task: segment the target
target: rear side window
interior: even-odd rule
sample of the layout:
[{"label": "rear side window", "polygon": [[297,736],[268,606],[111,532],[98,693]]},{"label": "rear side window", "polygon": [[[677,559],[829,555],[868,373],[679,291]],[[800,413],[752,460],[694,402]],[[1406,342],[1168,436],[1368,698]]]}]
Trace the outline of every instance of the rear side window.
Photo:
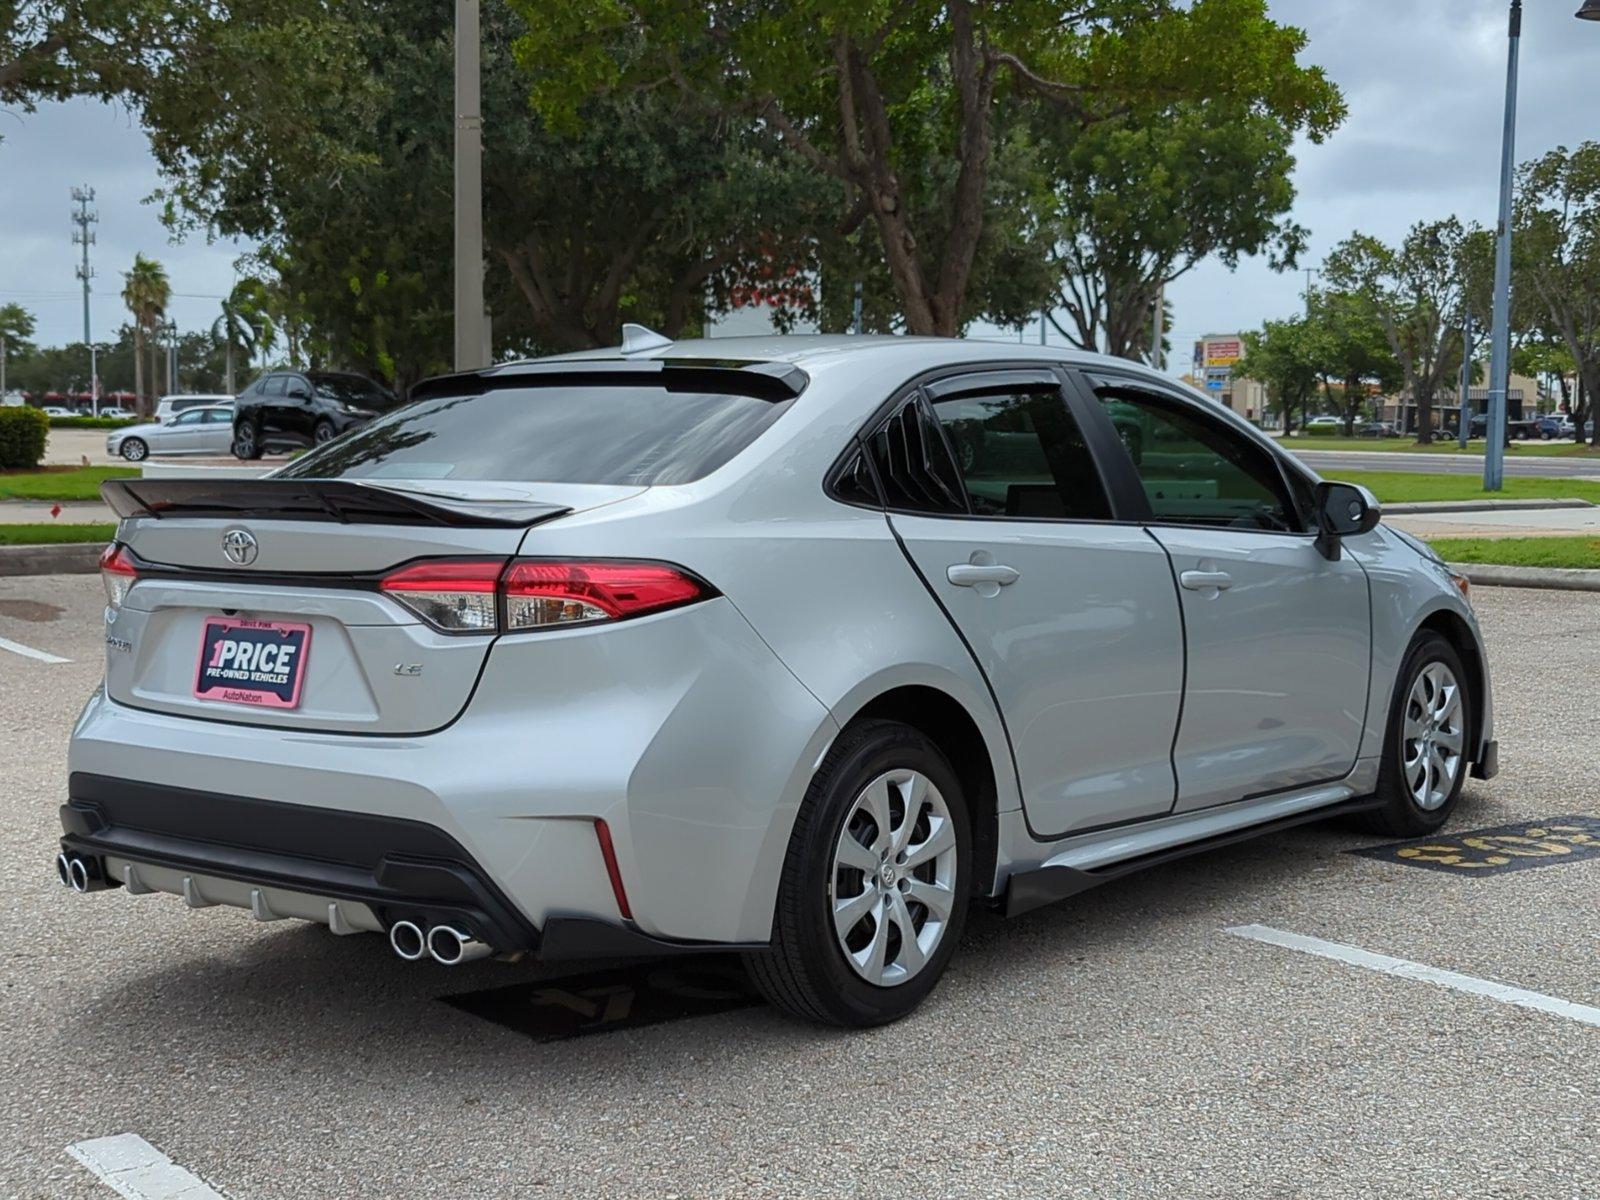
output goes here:
[{"label": "rear side window", "polygon": [[933,408],[953,448],[974,516],[1091,520],[1110,520],[1110,506],[1084,438],[1056,389],[1039,391],[957,396],[934,403]]},{"label": "rear side window", "polygon": [[638,485],[666,485],[693,482],[729,462],[778,419],[793,399],[769,400],[744,394],[683,390],[658,383],[618,384],[553,383],[541,386],[499,388],[476,394],[426,398],[380,417],[354,433],[294,461],[279,477],[329,479],[395,478]]},{"label": "rear side window", "polygon": [[937,423],[918,393],[905,403],[865,441],[888,508],[903,511],[938,513],[964,513],[968,511],[958,475]]}]

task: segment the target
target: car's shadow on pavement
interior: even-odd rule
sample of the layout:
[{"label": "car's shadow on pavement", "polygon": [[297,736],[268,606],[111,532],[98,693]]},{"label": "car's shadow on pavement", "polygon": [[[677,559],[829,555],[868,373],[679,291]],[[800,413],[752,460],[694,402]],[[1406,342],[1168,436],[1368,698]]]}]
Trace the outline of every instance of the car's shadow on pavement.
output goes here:
[{"label": "car's shadow on pavement", "polygon": [[[237,914],[204,932],[205,952],[167,957],[156,969],[109,976],[68,1015],[59,1034],[75,1056],[105,1054],[111,1064],[125,1043],[166,1047],[174,1058],[200,1068],[213,1063],[314,1056],[324,1065],[358,1072],[379,1061],[410,1072],[502,1071],[508,1061],[576,1068],[621,1082],[636,1074],[641,1051],[666,1071],[676,1057],[689,1061],[731,1038],[781,1070],[850,1034],[789,1021],[760,1003],[733,956],[700,956],[644,962],[547,965],[485,961],[452,968],[400,961],[380,936],[335,937],[320,925],[290,924],[264,930]],[[1161,918],[1181,913],[1207,938],[1221,925],[1250,921],[1262,903],[1290,888],[1310,896],[1342,872],[1386,869],[1343,852],[1382,841],[1338,824],[1312,825],[1210,852],[1125,878],[1012,920],[975,905],[949,977],[914,1020],[937,1019],[940,1007],[1001,997],[1021,1003],[1090,1004],[1069,986],[1076,965],[1149,950],[1150,930]],[[1468,793],[1449,827],[1468,827],[1505,815],[1508,804]]]}]

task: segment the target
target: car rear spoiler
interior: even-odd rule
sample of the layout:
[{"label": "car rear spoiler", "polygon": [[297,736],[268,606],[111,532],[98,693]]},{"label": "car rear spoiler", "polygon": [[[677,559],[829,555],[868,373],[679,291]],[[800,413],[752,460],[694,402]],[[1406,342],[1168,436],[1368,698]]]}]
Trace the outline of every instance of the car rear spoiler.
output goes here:
[{"label": "car rear spoiler", "polygon": [[479,499],[423,493],[352,481],[281,479],[177,479],[112,479],[101,484],[101,496],[119,517],[253,519],[368,524],[468,527],[527,527],[572,511],[566,506],[498,497]]}]

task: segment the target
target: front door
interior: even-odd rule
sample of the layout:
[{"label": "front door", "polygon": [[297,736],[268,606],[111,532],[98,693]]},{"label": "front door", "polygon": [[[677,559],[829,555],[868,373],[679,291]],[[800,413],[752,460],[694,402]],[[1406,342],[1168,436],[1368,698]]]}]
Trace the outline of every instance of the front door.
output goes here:
[{"label": "front door", "polygon": [[1368,583],[1363,567],[1346,554],[1331,561],[1317,548],[1306,501],[1273,452],[1198,403],[1132,387],[1101,386],[1102,409],[1114,424],[1150,504],[1149,531],[1168,552],[1179,586],[1187,644],[1187,678],[1182,719],[1174,747],[1179,810],[1190,810],[1340,778],[1355,766],[1364,722],[1370,670],[1371,628]]},{"label": "front door", "polygon": [[1183,653],[1180,614],[1165,550],[1141,527],[1116,523],[1098,472],[1057,378],[1050,371],[1016,371],[943,381],[911,399],[869,442],[896,531],[915,566],[966,640],[991,685],[1010,737],[1029,827],[1042,839],[1169,812],[1176,794],[1170,756],[1182,693]]}]

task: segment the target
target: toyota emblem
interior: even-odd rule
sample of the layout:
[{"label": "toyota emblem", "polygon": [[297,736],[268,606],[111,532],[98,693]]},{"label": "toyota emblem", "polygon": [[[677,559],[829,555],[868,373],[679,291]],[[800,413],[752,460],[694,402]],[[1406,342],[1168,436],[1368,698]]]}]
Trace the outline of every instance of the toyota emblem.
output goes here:
[{"label": "toyota emblem", "polygon": [[224,532],[222,539],[222,547],[224,555],[231,563],[241,566],[247,566],[254,562],[258,555],[259,547],[256,537],[247,530],[235,528]]}]

